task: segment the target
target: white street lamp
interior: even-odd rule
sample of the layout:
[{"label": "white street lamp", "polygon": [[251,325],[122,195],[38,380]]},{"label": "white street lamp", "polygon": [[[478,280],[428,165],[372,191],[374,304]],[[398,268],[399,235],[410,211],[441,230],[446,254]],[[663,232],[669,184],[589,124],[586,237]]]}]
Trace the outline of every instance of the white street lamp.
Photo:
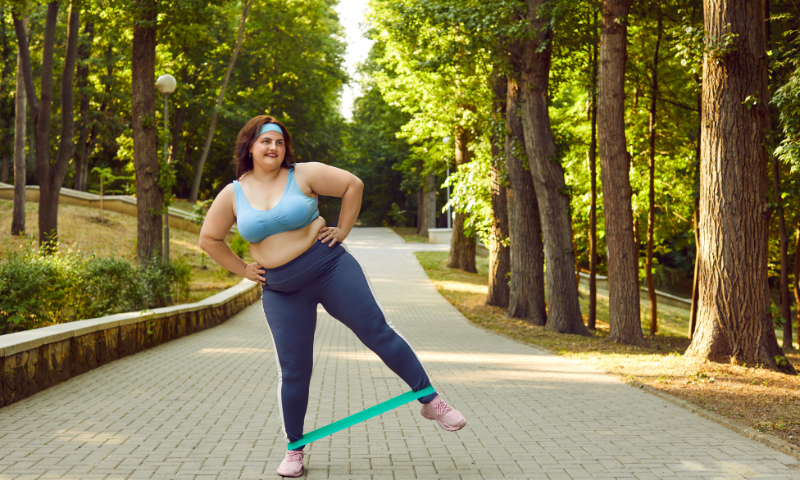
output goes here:
[{"label": "white street lamp", "polygon": [[[447,203],[448,207],[447,222],[447,228],[452,228],[452,212],[450,204],[450,191],[449,178],[450,174],[449,163],[449,154],[447,157],[447,178],[448,182],[447,189]],[[447,136],[442,139],[443,145],[449,145],[451,137]]]},{"label": "white street lamp", "polygon": [[[164,128],[165,132],[164,141],[164,159],[165,163],[169,163],[168,112],[168,96],[175,91],[177,84],[176,80],[172,75],[166,74],[159,77],[156,82],[156,86],[159,91],[164,97]],[[169,218],[168,213],[163,214],[164,234],[164,245],[163,252],[165,262],[169,264]]]}]

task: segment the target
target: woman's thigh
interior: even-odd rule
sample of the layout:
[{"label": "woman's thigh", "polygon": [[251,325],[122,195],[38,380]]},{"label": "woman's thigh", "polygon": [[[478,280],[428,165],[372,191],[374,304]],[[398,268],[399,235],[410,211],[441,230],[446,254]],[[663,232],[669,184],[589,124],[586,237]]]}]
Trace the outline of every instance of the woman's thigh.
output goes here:
[{"label": "woman's thigh", "polygon": [[309,295],[305,295],[301,292],[289,294],[277,292],[265,288],[262,292],[262,303],[267,322],[278,357],[282,373],[306,373],[310,374],[313,363],[313,346],[317,315],[317,304]]}]

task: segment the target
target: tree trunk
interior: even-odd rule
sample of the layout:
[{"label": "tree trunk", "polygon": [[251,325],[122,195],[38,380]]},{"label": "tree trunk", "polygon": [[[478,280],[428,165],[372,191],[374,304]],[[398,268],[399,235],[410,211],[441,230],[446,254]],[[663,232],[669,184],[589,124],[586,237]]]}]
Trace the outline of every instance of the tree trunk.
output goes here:
[{"label": "tree trunk", "polygon": [[[447,264],[447,267],[459,269],[473,273],[477,273],[475,256],[476,254],[476,236],[474,233],[469,237],[466,236],[465,229],[465,223],[468,218],[468,214],[464,213],[456,212],[452,230],[451,247]],[[461,126],[457,126],[455,136],[455,158],[456,170],[460,166],[469,163],[472,159],[473,153],[467,148],[472,140],[472,134],[470,130]]]},{"label": "tree trunk", "polygon": [[90,67],[87,61],[91,55],[91,49],[94,33],[94,26],[93,22],[87,22],[84,27],[84,33],[87,39],[78,46],[77,84],[80,100],[80,113],[81,121],[79,137],[76,147],[75,162],[75,171],[73,181],[73,189],[81,191],[86,191],[86,186],[83,173],[85,169],[84,163],[88,160],[88,143],[91,130],[90,105],[89,95],[86,91]]},{"label": "tree trunk", "polygon": [[[597,86],[598,64],[598,54],[597,41],[592,43],[591,51],[592,73],[590,115],[591,133],[590,146],[588,154],[589,158],[591,189],[590,217],[589,221],[590,232],[589,236],[590,252],[589,306],[587,329],[596,330],[596,324],[597,284],[596,282],[597,270],[597,176],[596,168],[597,146]],[[593,38],[597,30],[597,12],[594,13]]]},{"label": "tree trunk", "polygon": [[547,320],[544,279],[544,252],[541,234],[540,215],[532,176],[524,164],[524,136],[522,120],[519,114],[521,106],[521,94],[518,80],[513,76],[509,76],[506,112],[506,124],[508,131],[505,143],[505,162],[509,185],[507,189],[511,270],[511,279],[509,303],[507,316],[511,318],[521,318],[532,324],[544,326]]},{"label": "tree trunk", "polygon": [[18,14],[14,11],[14,21],[16,34],[20,48],[20,55],[27,98],[34,119],[36,167],[40,186],[39,211],[39,239],[40,245],[46,242],[57,242],[57,217],[59,193],[69,162],[74,152],[73,82],[77,53],[80,8],[71,4],[68,16],[67,43],[63,70],[61,91],[62,111],[60,143],[55,163],[51,165],[50,156],[50,120],[53,80],[54,49],[58,10],[58,2],[50,2],[47,8],[42,55],[41,80],[41,97],[38,105],[33,84],[33,78],[29,48],[24,26]]},{"label": "tree trunk", "polygon": [[197,201],[203,168],[210,150],[218,119],[218,115],[223,102],[226,88],[230,78],[231,73],[239,53],[243,38],[243,33],[248,14],[254,0],[245,0],[242,5],[242,12],[235,47],[222,82],[216,105],[213,111],[210,126],[200,158],[195,172],[194,179],[189,201],[193,204]]},{"label": "tree trunk", "polygon": [[631,0],[603,0],[599,68],[598,122],[601,127],[598,132],[599,149],[604,197],[604,209],[608,263],[610,340],[620,343],[640,345],[644,343],[640,319],[638,268],[638,245],[634,242],[632,205],[631,201],[632,193],[629,175],[630,157],[626,149],[624,118],[624,89],[627,31],[627,20]]},{"label": "tree trunk", "polygon": [[424,187],[420,187],[420,188],[417,192],[417,211],[416,220],[417,234],[421,236],[424,228],[427,233],[425,226],[424,205],[425,201],[424,191]]},{"label": "tree trunk", "polygon": [[788,239],[786,229],[785,217],[781,195],[780,186],[780,171],[778,157],[773,155],[772,157],[773,177],[773,187],[777,209],[779,224],[781,265],[780,290],[781,294],[781,314],[784,321],[783,328],[783,349],[792,349],[792,332],[791,303],[789,289]]},{"label": "tree trunk", "polygon": [[800,343],[800,216],[798,216],[798,222],[794,258],[793,283],[793,290],[797,307],[797,330],[798,328],[797,337]]},{"label": "tree trunk", "polygon": [[421,236],[429,237],[429,228],[435,228],[436,212],[436,181],[434,172],[425,176],[424,181],[421,198],[422,198],[422,206],[421,210],[422,214],[420,218],[421,224],[418,229]]},{"label": "tree trunk", "polygon": [[547,295],[549,306],[546,326],[548,330],[563,333],[590,334],[583,323],[578,300],[578,293],[574,275],[574,253],[571,241],[570,200],[564,189],[565,185],[563,168],[555,160],[557,153],[550,125],[548,107],[548,95],[553,33],[551,28],[545,28],[545,20],[537,17],[537,11],[546,0],[528,0],[528,18],[532,35],[524,44],[521,77],[522,119],[526,152],[528,157],[539,208],[545,250]]},{"label": "tree trunk", "polygon": [[0,145],[0,182],[4,183],[8,181],[9,173],[10,159],[13,155],[13,145],[11,141],[12,135],[9,125],[14,114],[14,106],[12,102],[7,88],[10,84],[9,80],[12,70],[11,53],[11,49],[8,32],[6,26],[6,12],[4,6],[0,6],[0,55],[2,59],[0,62],[0,134],[3,136]]},{"label": "tree trunk", "polygon": [[659,50],[662,34],[663,21],[661,11],[659,8],[656,45],[654,51],[652,68],[650,116],[649,127],[649,161],[648,165],[649,175],[649,196],[647,246],[646,269],[646,276],[651,309],[650,330],[650,336],[656,336],[658,327],[657,298],[653,274],[653,261],[655,214],[655,188],[654,184],[655,174],[655,156],[656,138],[657,100],[659,92],[658,81],[658,72]]},{"label": "tree trunk", "polygon": [[[506,308],[509,304],[509,286],[507,276],[510,272],[510,251],[507,241],[509,234],[507,200],[507,193],[502,181],[502,158],[505,139],[499,135],[493,134],[491,141],[492,160],[491,179],[491,199],[493,214],[493,221],[489,247],[490,255],[489,261],[488,292],[486,304]],[[507,90],[507,83],[505,78],[501,76],[495,76],[493,80],[493,117],[494,121],[500,121],[505,117]]]},{"label": "tree trunk", "polygon": [[[700,247],[701,249],[699,230],[700,198],[698,193],[694,200],[694,208],[693,223],[696,246],[696,258],[694,268],[692,299],[689,327],[687,338],[692,340],[696,329],[699,295],[700,261]],[[695,183],[699,185],[701,157],[702,125],[702,92],[697,96],[697,100],[699,119],[695,155],[697,168],[695,172],[696,178]]]},{"label": "tree trunk", "polygon": [[163,205],[162,193],[157,183],[159,168],[157,137],[157,127],[155,117],[156,102],[155,93],[155,63],[157,8],[155,0],[141,0],[137,3],[140,15],[133,27],[131,100],[132,106],[132,124],[134,147],[134,163],[136,179],[137,214],[137,261],[139,266],[150,262],[152,258],[161,256],[162,242],[162,219],[161,212]]},{"label": "tree trunk", "polygon": [[725,362],[757,364],[788,373],[796,373],[778,345],[769,309],[770,301],[767,280],[767,248],[770,211],[766,198],[767,141],[770,125],[767,106],[769,101],[764,26],[764,3],[745,0],[706,1],[704,3],[705,31],[713,38],[722,38],[729,33],[733,34],[734,50],[708,52],[703,57],[703,78],[702,152],[700,198],[700,236],[701,240],[699,309],[697,331],[686,353],[687,358]]},{"label": "tree trunk", "polygon": [[[25,235],[25,198],[26,176],[25,146],[26,134],[26,101],[25,86],[22,74],[21,55],[17,55],[17,63],[15,121],[14,152],[14,196],[11,231],[11,235]],[[27,39],[27,30],[28,18],[21,19],[21,25],[24,32],[23,34]]]}]

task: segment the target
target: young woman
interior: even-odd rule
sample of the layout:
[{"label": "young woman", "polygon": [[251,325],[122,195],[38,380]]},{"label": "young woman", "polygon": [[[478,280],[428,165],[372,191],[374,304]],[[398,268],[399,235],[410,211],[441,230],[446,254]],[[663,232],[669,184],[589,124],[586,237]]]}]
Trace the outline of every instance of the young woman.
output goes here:
[{"label": "young woman", "polygon": [[[413,350],[394,328],[380,306],[362,268],[342,244],[354,225],[360,209],[363,184],[357,177],[345,171],[319,163],[295,164],[289,133],[280,122],[270,116],[258,116],[249,121],[238,134],[234,163],[238,180],[223,189],[210,207],[200,233],[200,246],[222,267],[262,285],[262,303],[276,354],[279,381],[277,395],[285,439],[290,442],[302,438],[304,417],[307,410],[317,304],[322,304],[326,311],[349,328],[416,392],[430,386],[430,380]],[[465,418],[434,393],[419,399],[424,417],[438,422],[441,427],[449,431],[460,430],[466,423]],[[337,228],[327,226],[317,209],[318,195],[342,197],[342,205]],[[249,242],[254,263],[247,264],[232,252],[224,240],[235,221],[243,238]],[[303,474],[303,452],[302,447],[287,452],[277,474],[294,478]]]}]

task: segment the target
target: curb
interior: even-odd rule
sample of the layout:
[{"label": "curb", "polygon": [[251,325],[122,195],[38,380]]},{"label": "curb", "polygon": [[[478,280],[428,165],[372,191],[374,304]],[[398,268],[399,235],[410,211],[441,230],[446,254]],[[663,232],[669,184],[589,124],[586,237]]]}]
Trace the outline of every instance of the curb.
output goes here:
[{"label": "curb", "polygon": [[691,412],[699,416],[723,426],[740,434],[794,458],[800,461],[800,447],[794,445],[774,435],[763,433],[737,422],[731,420],[721,415],[704,409],[689,402],[658,390],[653,387],[641,383],[637,381],[624,382],[633,387],[637,388]]}]

